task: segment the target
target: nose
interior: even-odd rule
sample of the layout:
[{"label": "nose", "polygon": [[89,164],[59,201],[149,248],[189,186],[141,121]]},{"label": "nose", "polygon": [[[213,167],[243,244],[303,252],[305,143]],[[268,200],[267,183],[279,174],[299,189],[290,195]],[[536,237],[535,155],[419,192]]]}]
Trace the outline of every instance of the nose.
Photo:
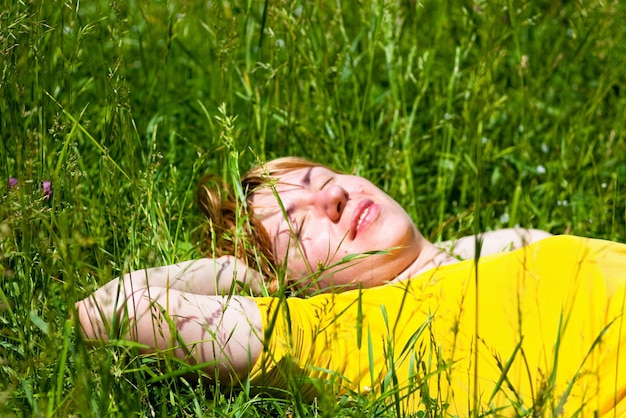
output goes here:
[{"label": "nose", "polygon": [[349,199],[349,194],[345,189],[338,185],[330,185],[318,192],[318,204],[332,222],[337,222],[339,221],[346,206],[346,204]]}]

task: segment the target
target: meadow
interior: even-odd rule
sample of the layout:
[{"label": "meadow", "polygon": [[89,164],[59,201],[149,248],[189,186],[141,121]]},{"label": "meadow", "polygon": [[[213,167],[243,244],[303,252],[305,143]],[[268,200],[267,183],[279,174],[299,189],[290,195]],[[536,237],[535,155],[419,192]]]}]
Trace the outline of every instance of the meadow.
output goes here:
[{"label": "meadow", "polygon": [[[337,399],[331,394],[312,404],[302,402],[295,389],[282,397],[256,397],[245,391],[221,394],[213,384],[180,377],[183,365],[138,355],[133,345],[119,341],[102,348],[85,344],[77,334],[72,314],[74,302],[125,271],[198,257],[203,221],[195,204],[196,185],[206,173],[218,174],[231,182],[255,163],[286,155],[302,156],[371,179],[404,206],[426,236],[435,241],[503,227],[522,226],[626,242],[626,4],[617,0],[512,0],[232,1],[3,0],[0,18],[0,415],[14,416],[398,416],[400,412],[370,399]],[[436,408],[421,415],[436,416]]]}]

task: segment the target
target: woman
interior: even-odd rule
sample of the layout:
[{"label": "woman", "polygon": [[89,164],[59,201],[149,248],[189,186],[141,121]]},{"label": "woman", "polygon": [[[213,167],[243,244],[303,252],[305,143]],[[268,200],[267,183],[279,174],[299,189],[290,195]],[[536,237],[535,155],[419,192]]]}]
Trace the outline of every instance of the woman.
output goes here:
[{"label": "woman", "polygon": [[[85,336],[105,340],[114,332],[143,344],[147,351],[167,351],[189,363],[202,363],[207,374],[231,386],[248,379],[253,387],[297,388],[305,397],[358,393],[408,412],[445,406],[447,413],[465,416],[472,410],[510,415],[551,410],[555,413],[625,414],[626,374],[620,371],[621,343],[626,341],[626,327],[621,327],[625,297],[623,273],[626,269],[626,248],[619,244],[568,237],[549,238],[511,253],[460,263],[425,240],[399,205],[366,180],[295,160],[280,160],[243,178],[251,224],[250,235],[266,241],[264,256],[249,251],[247,259],[264,270],[283,265],[288,281],[303,288],[310,281],[314,292],[339,287],[358,287],[340,294],[329,293],[307,298],[216,296],[239,282],[259,291],[262,277],[231,256],[131,274],[106,286],[76,305]],[[212,230],[236,248],[248,248],[227,233],[242,215],[218,205],[213,197],[203,204],[214,220]]]},{"label": "woman", "polygon": [[[474,259],[476,237],[467,237],[434,245],[424,238],[402,207],[384,192],[363,177],[343,174],[316,163],[299,158],[288,157],[275,160],[253,169],[243,177],[241,187],[245,193],[244,204],[254,213],[242,230],[237,224],[237,207],[233,193],[223,192],[212,182],[203,183],[198,197],[200,205],[213,227],[207,229],[207,243],[210,249],[213,243],[219,255],[232,255],[245,247],[247,264],[258,266],[269,281],[277,275],[276,266],[285,266],[288,285],[305,287],[310,293],[361,286],[370,287],[408,278],[437,265],[449,264],[462,259]],[[505,229],[480,235],[482,255],[515,249],[551,235],[543,231],[522,229]],[[345,263],[345,257],[357,259]],[[245,238],[253,244],[246,246]]]}]

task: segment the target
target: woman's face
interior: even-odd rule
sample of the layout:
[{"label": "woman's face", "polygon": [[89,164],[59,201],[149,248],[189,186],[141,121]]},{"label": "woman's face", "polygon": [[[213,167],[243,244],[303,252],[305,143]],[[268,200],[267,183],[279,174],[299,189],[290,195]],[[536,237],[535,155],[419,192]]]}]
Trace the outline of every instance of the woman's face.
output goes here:
[{"label": "woman's face", "polygon": [[[253,210],[269,234],[277,260],[282,263],[286,261],[287,272],[292,279],[301,280],[300,286],[310,285],[312,273],[321,272],[313,285],[311,291],[341,286],[353,287],[359,281],[366,287],[380,285],[392,279],[409,266],[419,254],[423,239],[405,210],[384,192],[363,177],[335,173],[323,166],[293,170],[277,179],[274,191],[271,187],[255,192],[252,199]],[[347,263],[340,262],[345,257],[372,251],[383,251],[387,253],[359,257]]]}]

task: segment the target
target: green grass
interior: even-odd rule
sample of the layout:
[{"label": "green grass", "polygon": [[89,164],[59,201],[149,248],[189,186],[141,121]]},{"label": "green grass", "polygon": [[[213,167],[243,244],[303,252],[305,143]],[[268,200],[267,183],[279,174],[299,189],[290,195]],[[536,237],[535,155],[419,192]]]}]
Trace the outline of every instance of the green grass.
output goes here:
[{"label": "green grass", "polygon": [[[286,400],[239,395],[214,395],[212,386],[175,378],[151,382],[169,371],[155,368],[150,358],[140,357],[128,345],[104,349],[87,348],[76,334],[70,314],[75,301],[124,271],[197,257],[197,242],[201,219],[194,205],[195,186],[204,173],[217,173],[230,180],[235,164],[243,171],[256,161],[287,155],[299,155],[372,179],[405,206],[426,236],[436,241],[481,230],[518,225],[626,242],[626,77],[626,5],[617,1],[386,1],[142,2],[3,0],[0,19],[0,413],[19,416],[114,415],[224,415],[255,416],[295,414],[360,416],[363,406],[380,413],[368,400],[335,403],[330,396],[315,405],[303,404],[294,392]],[[54,192],[50,200],[42,198],[42,181],[51,180]],[[9,190],[8,177],[19,178],[19,186]]]}]

